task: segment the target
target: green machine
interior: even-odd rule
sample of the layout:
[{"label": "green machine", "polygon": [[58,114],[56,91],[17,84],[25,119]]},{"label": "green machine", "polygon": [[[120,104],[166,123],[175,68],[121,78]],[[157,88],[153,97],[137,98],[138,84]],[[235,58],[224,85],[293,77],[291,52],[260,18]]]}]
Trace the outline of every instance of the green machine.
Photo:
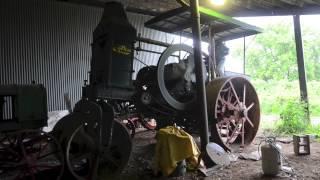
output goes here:
[{"label": "green machine", "polygon": [[35,84],[28,85],[0,85],[0,179],[51,179],[53,180],[60,179],[63,173],[64,167],[64,155],[58,141],[51,135],[41,130],[42,127],[47,126],[47,103],[46,90],[43,85]]},{"label": "green machine", "polygon": [[1,111],[0,122],[0,131],[10,131],[20,129],[29,129],[40,128],[47,125],[47,105],[46,90],[43,85],[0,85],[0,105]]}]

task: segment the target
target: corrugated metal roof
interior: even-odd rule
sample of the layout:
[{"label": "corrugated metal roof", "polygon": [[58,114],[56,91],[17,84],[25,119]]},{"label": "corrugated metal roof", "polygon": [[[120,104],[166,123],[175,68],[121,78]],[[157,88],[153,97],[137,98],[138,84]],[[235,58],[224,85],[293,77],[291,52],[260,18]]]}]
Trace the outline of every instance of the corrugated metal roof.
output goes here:
[{"label": "corrugated metal roof", "polygon": [[[213,29],[208,28],[208,26],[202,29],[202,40],[209,42],[209,31],[211,31],[216,41],[224,41],[239,38],[245,36],[253,35],[262,32],[260,28],[250,25],[232,18],[219,13],[210,9],[206,9],[202,8],[203,12],[200,8],[200,15],[201,23],[203,24],[212,25]],[[187,7],[183,7],[168,11],[157,16],[153,18],[145,23],[146,27],[151,28],[170,33],[182,33],[184,36],[192,38],[192,33],[191,26],[192,28],[191,17],[191,13]]]},{"label": "corrugated metal roof", "polygon": [[[221,7],[215,7],[209,3],[209,0],[199,0],[201,5],[221,12],[226,14],[230,16],[256,16],[279,15],[302,14],[320,14],[320,0],[226,0],[226,4]],[[182,6],[175,0],[112,0],[121,2],[126,5],[128,9],[139,11],[142,13],[153,14],[160,13],[177,8]],[[69,2],[89,5],[102,6],[106,2],[111,0],[62,0]]]}]

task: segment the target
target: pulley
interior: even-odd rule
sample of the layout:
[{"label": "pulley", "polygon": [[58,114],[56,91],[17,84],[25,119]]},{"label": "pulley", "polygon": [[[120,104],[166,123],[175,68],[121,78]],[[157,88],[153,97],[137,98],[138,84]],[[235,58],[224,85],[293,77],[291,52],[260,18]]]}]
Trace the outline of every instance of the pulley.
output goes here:
[{"label": "pulley", "polygon": [[[195,100],[195,84],[196,80],[195,71],[195,66],[193,52],[193,48],[187,45],[183,44],[174,44],[176,45],[169,46],[162,54],[158,62],[157,69],[157,79],[159,88],[162,96],[169,105],[175,109],[181,111],[185,110],[189,108],[194,104]],[[206,70],[204,73],[204,77],[208,76]]]}]

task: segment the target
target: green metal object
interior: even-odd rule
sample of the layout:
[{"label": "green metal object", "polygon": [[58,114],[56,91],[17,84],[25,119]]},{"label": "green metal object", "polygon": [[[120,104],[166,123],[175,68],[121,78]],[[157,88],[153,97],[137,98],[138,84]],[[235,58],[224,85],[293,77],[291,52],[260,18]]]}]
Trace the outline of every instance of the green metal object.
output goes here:
[{"label": "green metal object", "polygon": [[2,110],[0,121],[0,131],[8,131],[20,129],[30,129],[39,128],[47,125],[47,101],[46,90],[43,85],[0,85],[0,98],[2,102],[0,102]]},{"label": "green metal object", "polygon": [[[229,16],[223,14],[213,9],[202,6],[198,6],[198,11],[200,15],[202,25],[207,25],[212,28],[203,27],[201,35],[201,40],[206,42],[210,42],[211,38],[214,37],[216,41],[225,41],[244,37],[245,36],[249,36],[263,32],[262,29],[235,19]],[[183,0],[177,0],[183,7],[176,8],[161,14],[145,22],[145,26],[153,29],[170,33],[174,33],[178,35],[193,38],[192,30],[192,24],[189,17],[192,17],[191,10],[191,6]],[[211,37],[208,35],[211,34]]]},{"label": "green metal object", "polygon": [[[242,27],[247,27],[253,30],[255,30],[261,32],[262,32],[262,29],[251,25],[240,21],[233,18],[229,16],[227,16],[212,9],[207,8],[202,6],[199,6],[199,11],[201,15],[203,14],[209,16],[213,18],[217,18],[218,20],[222,20],[229,23],[241,26]],[[184,0],[177,0],[177,2],[184,6],[190,7],[190,4]]]},{"label": "green metal object", "polygon": [[199,6],[199,10],[200,14],[210,16],[211,18],[215,18],[222,21],[233,24],[237,25],[241,27],[244,27],[251,30],[255,30],[259,32],[260,32],[264,31],[262,29],[243,22],[235,19],[229,16],[227,16],[216,11],[211,9]]}]

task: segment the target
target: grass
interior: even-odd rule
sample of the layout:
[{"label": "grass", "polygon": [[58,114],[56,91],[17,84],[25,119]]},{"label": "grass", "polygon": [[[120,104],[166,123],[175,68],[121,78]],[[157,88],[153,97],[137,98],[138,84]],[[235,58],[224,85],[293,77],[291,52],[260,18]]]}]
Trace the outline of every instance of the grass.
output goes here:
[{"label": "grass", "polygon": [[310,134],[315,135],[318,139],[320,136],[320,124],[316,125],[313,125],[307,121],[306,110],[306,104],[300,102],[299,98],[294,98],[290,97],[292,98],[286,98],[277,104],[278,109],[276,109],[280,118],[277,119],[279,120],[269,120],[262,119],[261,123],[261,127],[263,131],[268,133],[269,134],[281,136],[285,135],[300,134]]},{"label": "grass", "polygon": [[308,126],[306,130],[305,131],[306,135],[307,134],[315,135],[317,137],[315,138],[320,138],[320,125],[315,125],[313,126]]},{"label": "grass", "polygon": [[[287,80],[275,81],[252,80],[252,83],[256,89],[259,97],[262,113],[266,115],[279,115],[284,104],[287,101],[294,98],[298,99],[300,96],[299,81],[289,81]],[[309,104],[310,116],[320,116],[320,81],[312,81],[308,83],[308,88]]]},{"label": "grass", "polygon": [[[262,133],[268,136],[284,136],[296,134],[308,134],[313,135],[320,140],[320,124],[315,125],[311,125],[306,123],[304,126],[305,128],[301,131],[292,131],[290,134],[286,128],[284,127],[281,128],[286,130],[282,132],[282,131],[279,130],[279,125],[281,121],[280,119],[274,120],[270,120],[262,118],[260,122],[260,127],[262,131]],[[263,117],[265,117],[264,115]]]},{"label": "grass", "polygon": [[[320,125],[312,125],[305,121],[306,118],[304,112],[304,104],[299,103],[300,92],[299,85],[299,81],[287,81],[289,80],[274,81],[252,80],[252,83],[256,89],[259,97],[261,109],[263,115],[271,115],[280,117],[280,119],[276,121],[269,121],[265,119],[261,119],[261,128],[265,131],[275,134],[282,135],[289,135],[298,133],[311,134],[320,137]],[[309,108],[311,117],[320,117],[320,81],[312,81],[308,83]]]}]

